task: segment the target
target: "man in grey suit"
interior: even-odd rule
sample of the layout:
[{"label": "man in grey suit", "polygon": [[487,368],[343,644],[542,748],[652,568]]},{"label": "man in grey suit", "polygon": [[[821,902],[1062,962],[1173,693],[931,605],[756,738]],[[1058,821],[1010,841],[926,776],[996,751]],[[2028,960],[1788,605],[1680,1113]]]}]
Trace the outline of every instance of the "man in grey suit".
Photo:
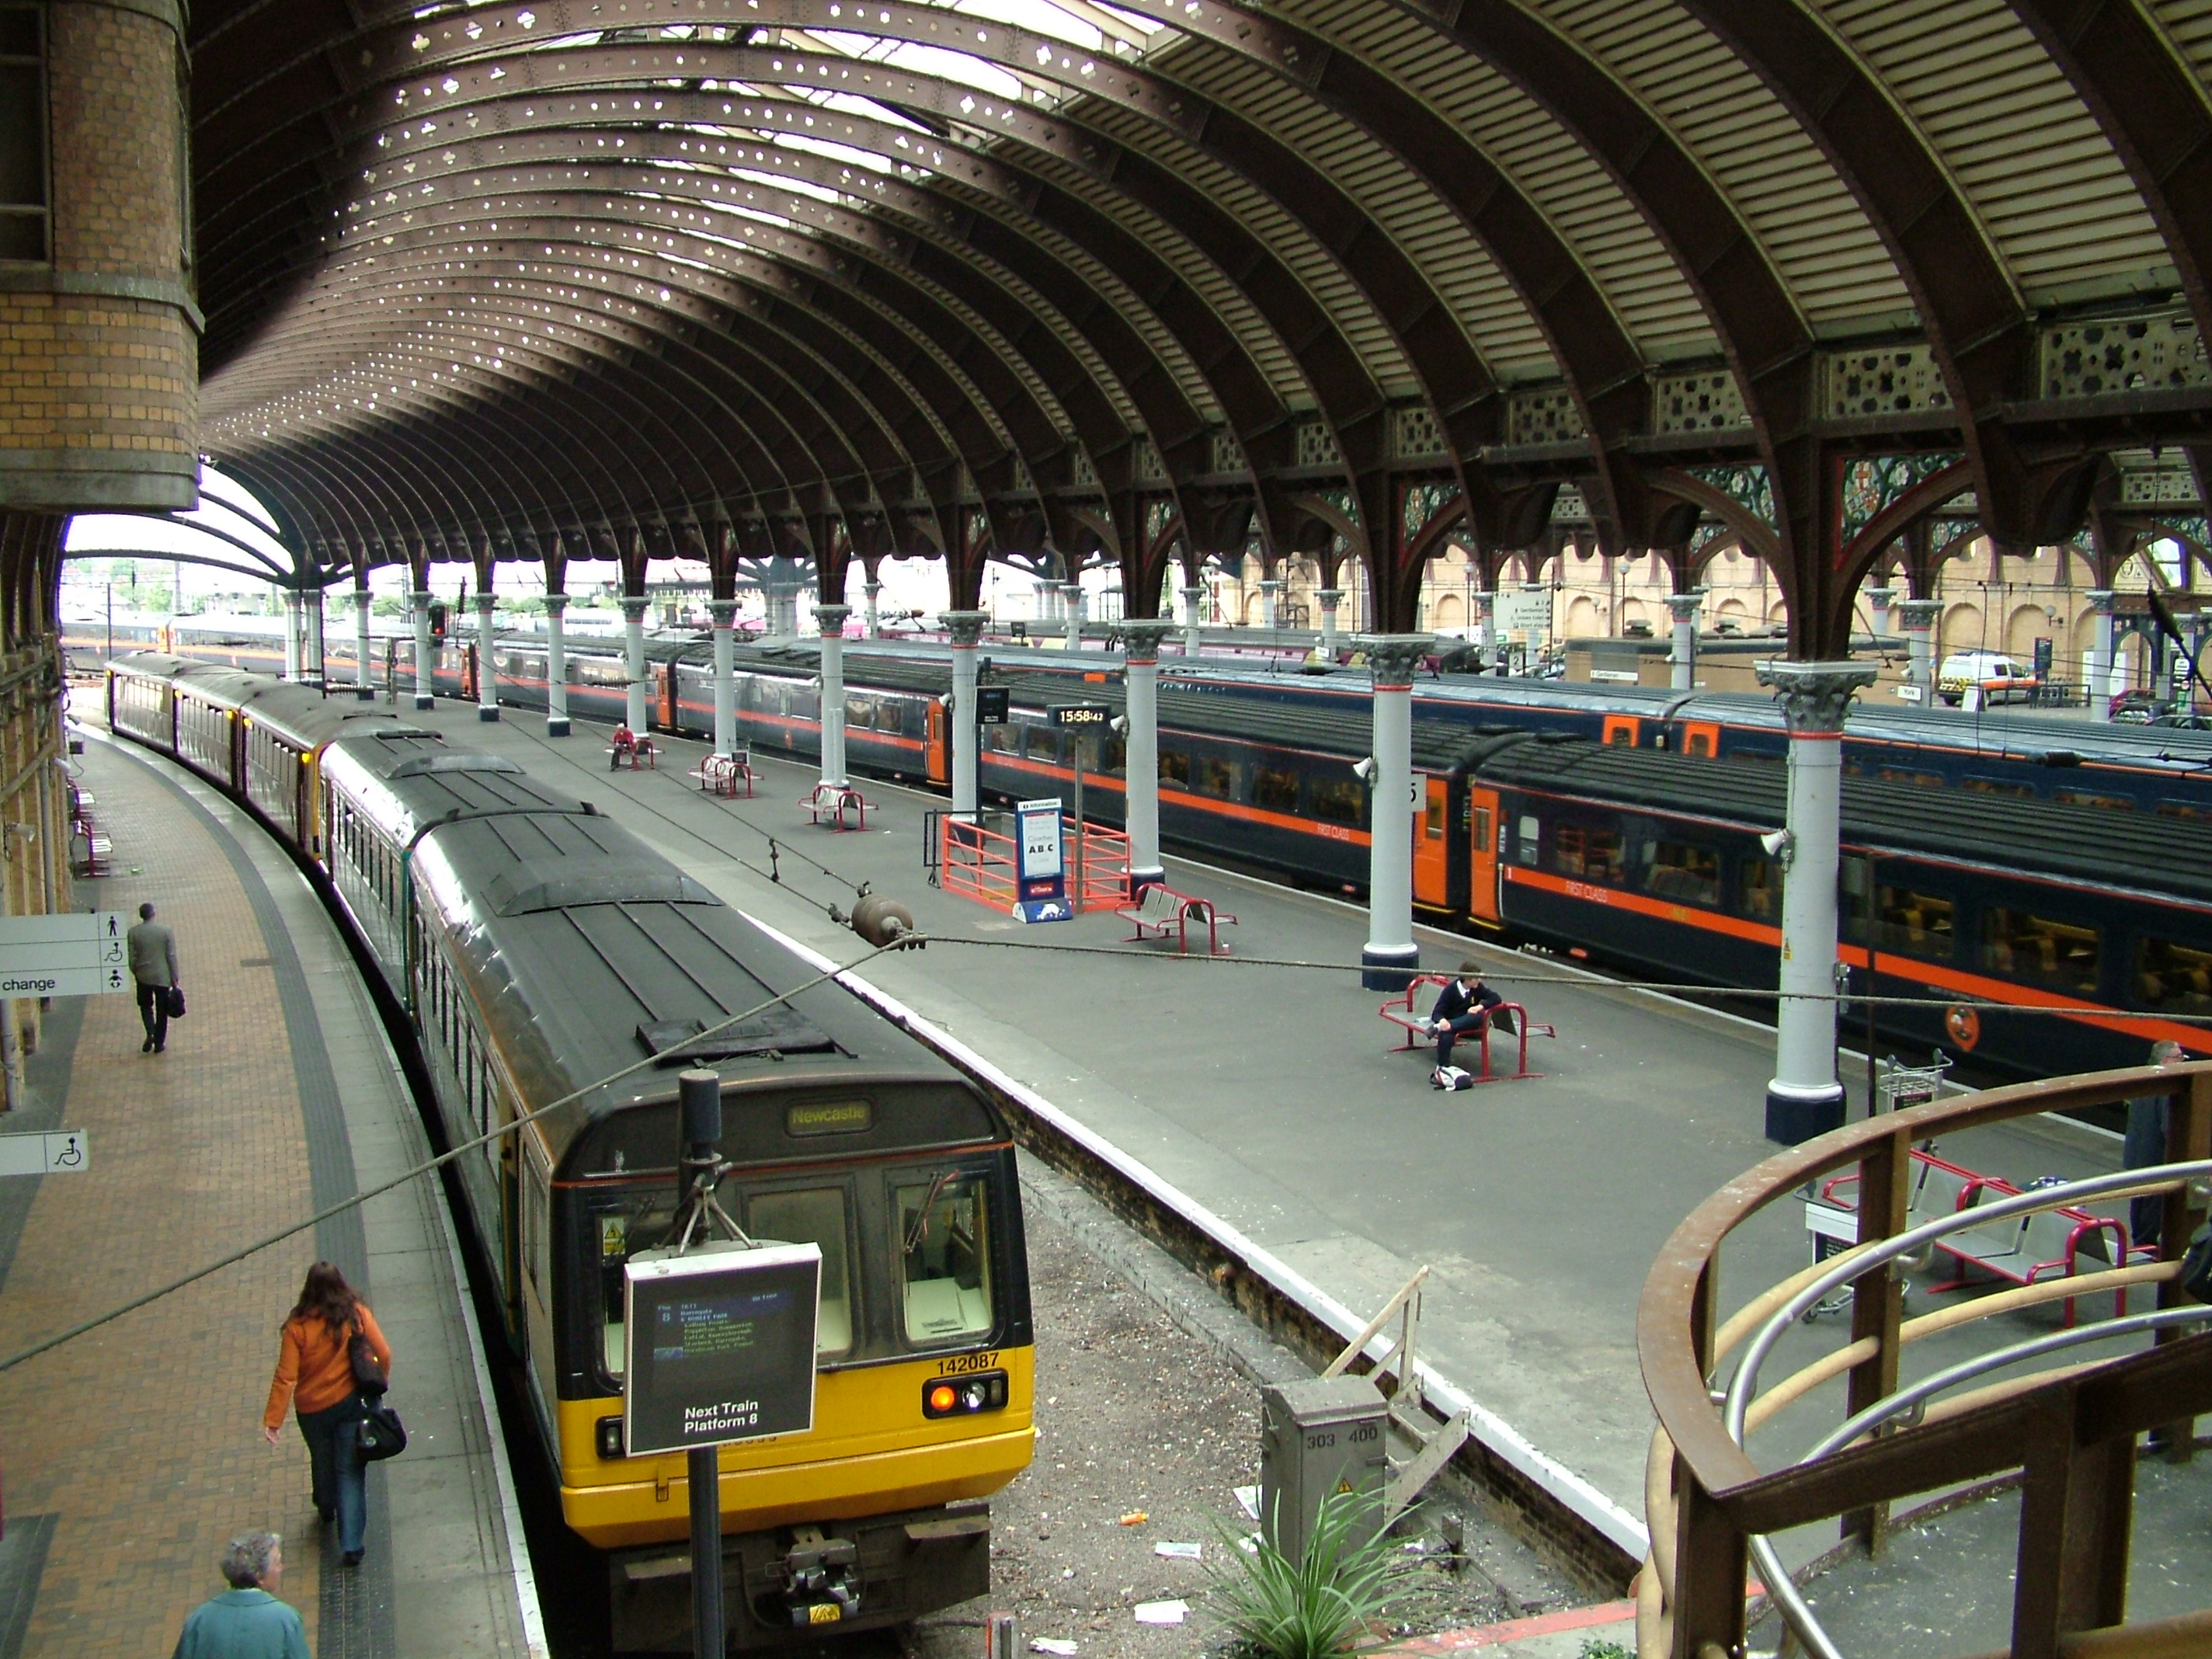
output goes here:
[{"label": "man in grey suit", "polygon": [[171,989],[180,983],[176,945],[172,928],[155,921],[155,905],[147,902],[139,907],[140,920],[127,933],[129,964],[136,983],[137,1005],[146,1034],[141,1052],[165,1053]]}]

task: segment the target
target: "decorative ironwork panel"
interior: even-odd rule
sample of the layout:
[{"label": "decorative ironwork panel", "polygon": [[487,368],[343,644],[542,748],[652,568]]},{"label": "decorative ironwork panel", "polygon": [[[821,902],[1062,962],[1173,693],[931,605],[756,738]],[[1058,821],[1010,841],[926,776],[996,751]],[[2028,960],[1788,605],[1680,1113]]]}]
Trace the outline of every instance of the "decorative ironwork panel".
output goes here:
[{"label": "decorative ironwork panel", "polygon": [[1247,471],[1247,463],[1240,443],[1232,434],[1224,432],[1213,434],[1211,440],[1211,470],[1217,474]]},{"label": "decorative ironwork panel", "polygon": [[1157,540],[1162,532],[1176,517],[1174,503],[1167,498],[1156,498],[1147,503],[1146,520],[1146,538],[1148,544]]},{"label": "decorative ironwork panel", "polygon": [[1586,427],[1571,392],[1563,387],[1518,392],[1509,395],[1507,408],[1507,443],[1516,446],[1576,441],[1587,436]]},{"label": "decorative ironwork panel", "polygon": [[1432,410],[1425,404],[1392,410],[1392,458],[1401,460],[1413,460],[1443,457],[1447,453],[1443,435]]},{"label": "decorative ironwork panel", "polygon": [[1772,491],[1766,468],[1761,465],[1689,468],[1690,475],[1707,483],[1741,505],[1763,522],[1771,526],[1776,522]]},{"label": "decorative ironwork panel", "polygon": [[2193,504],[2200,500],[2194,476],[2185,468],[2157,468],[2120,471],[2121,501],[2124,506],[2149,506],[2170,503]]},{"label": "decorative ironwork panel", "polygon": [[1732,527],[1719,520],[1708,518],[1701,520],[1691,539],[1688,550],[1692,558],[1698,556],[1708,548],[1719,541],[1733,538],[1735,533]]},{"label": "decorative ironwork panel", "polygon": [[1587,525],[1594,522],[1585,498],[1577,486],[1563,485],[1555,495],[1552,514],[1552,522],[1560,524]]},{"label": "decorative ironwork panel", "polygon": [[1341,451],[1335,437],[1325,423],[1316,421],[1300,423],[1297,429],[1297,465],[1301,467],[1339,466],[1342,465]]},{"label": "decorative ironwork panel", "polygon": [[1079,447],[1074,451],[1072,471],[1072,482],[1079,485],[1096,487],[1099,482],[1093,465],[1086,451]]},{"label": "decorative ironwork panel", "polygon": [[1950,407],[1950,398],[1931,351],[1924,343],[1836,353],[1823,361],[1821,406],[1826,418],[1838,420],[1942,410]]},{"label": "decorative ironwork panel", "polygon": [[2165,391],[2212,386],[2212,366],[2207,363],[2204,341],[2191,316],[2177,313],[2070,323],[2046,330],[2042,336],[2042,392],[2049,398],[2090,397],[2133,391]]},{"label": "decorative ironwork panel", "polygon": [[1664,374],[1655,381],[1655,428],[1660,434],[1705,432],[1747,425],[1750,419],[1735,377],[1724,369],[1689,374]]},{"label": "decorative ironwork panel", "polygon": [[1963,454],[1955,451],[1929,453],[1856,458],[1845,462],[1841,485],[1841,538],[1847,543],[1885,509],[1920,483],[1964,460]]},{"label": "decorative ironwork panel", "polygon": [[1410,542],[1441,511],[1459,500],[1462,491],[1456,483],[1423,483],[1410,486],[1407,490],[1404,511],[1404,534]]},{"label": "decorative ironwork panel", "polygon": [[1034,481],[1024,461],[1017,457],[1014,462],[1013,471],[1015,489],[1024,493],[1035,493]]},{"label": "decorative ironwork panel", "polygon": [[1320,498],[1333,506],[1350,521],[1356,524],[1361,520],[1358,502],[1351,491],[1346,489],[1338,488],[1320,491]]},{"label": "decorative ironwork panel", "polygon": [[2201,515],[2160,514],[2153,522],[2157,531],[2184,539],[2202,549],[2212,549],[2212,526],[2209,526],[2206,518]]},{"label": "decorative ironwork panel", "polygon": [[1169,481],[1166,470],[1155,445],[1148,436],[1139,436],[1136,441],[1134,464],[1135,476],[1139,482],[1148,483],[1164,483]]}]

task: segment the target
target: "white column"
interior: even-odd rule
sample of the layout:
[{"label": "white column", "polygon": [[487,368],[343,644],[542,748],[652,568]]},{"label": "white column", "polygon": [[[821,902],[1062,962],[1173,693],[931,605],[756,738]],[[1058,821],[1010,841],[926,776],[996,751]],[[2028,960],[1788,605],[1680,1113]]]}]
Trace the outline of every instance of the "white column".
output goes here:
[{"label": "white column", "polygon": [[1362,985],[1366,990],[1402,990],[1419,968],[1419,952],[1412,934],[1413,774],[1411,755],[1412,689],[1414,672],[1421,659],[1436,647],[1431,635],[1364,635],[1357,642],[1366,653],[1374,686],[1369,938],[1362,954]]},{"label": "white column", "polygon": [[2085,677],[2085,693],[2089,719],[2103,721],[2109,720],[2114,664],[2117,659],[2114,620],[2115,593],[2109,590],[2091,590],[2086,595],[2096,617],[2092,648]]},{"label": "white column", "polygon": [[[1836,979],[1842,734],[1846,710],[1856,690],[1872,683],[1876,670],[1865,664],[1774,661],[1758,665],[1759,682],[1775,687],[1790,731],[1786,837],[1780,860],[1784,872],[1776,1072],[1765,1095],[1765,1133],[1771,1139],[1794,1145],[1843,1124],[1844,1094],[1836,1073]],[[1871,926],[1875,896],[1868,895]]]},{"label": "white column", "polygon": [[714,675],[714,753],[726,757],[736,750],[733,667],[734,623],[737,601],[714,599],[708,602],[712,631]]},{"label": "white column", "polygon": [[1160,847],[1158,741],[1158,677],[1160,644],[1173,628],[1169,621],[1155,618],[1125,621],[1121,625],[1126,653],[1127,732],[1125,735],[1125,828],[1129,839],[1129,882],[1133,899],[1145,886],[1165,880]]},{"label": "white column", "polygon": [[415,707],[418,711],[431,709],[434,705],[432,673],[430,606],[434,596],[425,588],[411,594],[415,667]]},{"label": "white column", "polygon": [[303,677],[320,686],[326,682],[325,655],[325,611],[323,589],[319,586],[302,597],[306,612],[307,631]]},{"label": "white column", "polygon": [[294,589],[283,589],[282,592],[282,612],[283,619],[283,678],[296,682],[301,677],[300,625],[301,622],[301,594]]},{"label": "white column", "polygon": [[1033,584],[1036,608],[1034,620],[1039,626],[1039,634],[1043,632],[1043,624],[1063,620],[1059,607],[1060,585],[1056,580],[1048,577],[1038,577]]},{"label": "white column", "polygon": [[647,597],[625,595],[619,600],[624,620],[624,642],[627,693],[625,723],[632,732],[642,737],[650,728],[644,637],[644,619],[650,604]]},{"label": "white column", "polygon": [[483,722],[496,722],[500,718],[497,689],[497,662],[494,594],[485,590],[477,595],[477,719]]},{"label": "white column", "polygon": [[1316,597],[1321,615],[1321,637],[1320,648],[1324,657],[1334,662],[1339,648],[1338,621],[1340,608],[1344,597],[1344,589],[1324,587],[1316,591]]},{"label": "white column", "polygon": [[1895,590],[1887,586],[1875,586],[1865,590],[1871,611],[1871,630],[1877,641],[1888,636],[1892,627],[1892,608],[1896,597]]},{"label": "white column", "polygon": [[1942,606],[1937,600],[1908,599],[1895,607],[1902,617],[1909,648],[1908,678],[1922,689],[1924,703],[1933,703],[1934,679],[1930,632]]},{"label": "white column", "polygon": [[981,610],[940,612],[939,622],[948,631],[952,655],[952,705],[951,712],[952,742],[952,811],[974,818],[979,809],[979,733],[976,702],[978,648],[988,617]]},{"label": "white column", "polygon": [[1705,596],[1703,589],[1668,595],[1667,602],[1672,617],[1671,665],[1671,690],[1680,691],[1693,690],[1698,616]]},{"label": "white column", "polygon": [[550,592],[546,595],[548,647],[547,653],[548,716],[546,725],[548,737],[568,736],[571,729],[568,702],[568,686],[566,678],[564,616],[568,597],[565,593]]},{"label": "white column", "polygon": [[1184,652],[1187,656],[1197,656],[1201,649],[1200,629],[1202,625],[1203,605],[1207,591],[1204,585],[1185,586],[1182,591],[1185,606],[1184,626]]},{"label": "white column", "polygon": [[1065,641],[1066,648],[1071,651],[1079,650],[1082,643],[1082,632],[1085,617],[1085,594],[1079,580],[1070,580],[1061,586],[1066,630]]},{"label": "white column", "polygon": [[872,575],[868,575],[863,584],[865,629],[866,636],[872,639],[882,637],[880,611],[880,599],[883,584]]},{"label": "white column", "polygon": [[1279,627],[1279,600],[1283,584],[1279,579],[1262,579],[1256,584],[1261,599],[1261,627],[1272,632]]},{"label": "white column", "polygon": [[842,662],[843,629],[851,612],[848,605],[817,604],[814,613],[820,636],[821,719],[821,785],[842,787],[847,782],[844,670]]},{"label": "white column", "polygon": [[352,594],[355,609],[355,635],[357,662],[356,691],[357,701],[368,702],[374,699],[373,644],[371,630],[373,597],[368,587],[356,587]]}]

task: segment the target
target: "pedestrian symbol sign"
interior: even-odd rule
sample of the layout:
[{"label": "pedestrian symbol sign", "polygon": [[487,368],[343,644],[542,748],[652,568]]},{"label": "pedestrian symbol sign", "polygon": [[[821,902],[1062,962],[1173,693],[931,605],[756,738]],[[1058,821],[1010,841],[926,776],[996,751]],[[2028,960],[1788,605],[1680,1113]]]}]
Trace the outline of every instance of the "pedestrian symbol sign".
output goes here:
[{"label": "pedestrian symbol sign", "polygon": [[0,918],[0,996],[20,997],[127,994],[133,986],[128,969],[127,918],[120,910]]}]

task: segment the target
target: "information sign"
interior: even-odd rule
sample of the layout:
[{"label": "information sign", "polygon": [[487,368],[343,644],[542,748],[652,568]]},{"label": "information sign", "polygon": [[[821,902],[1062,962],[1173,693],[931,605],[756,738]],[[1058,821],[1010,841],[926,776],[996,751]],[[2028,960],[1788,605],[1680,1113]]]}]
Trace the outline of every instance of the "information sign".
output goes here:
[{"label": "information sign", "polygon": [[821,1254],[816,1243],[747,1246],[715,1242],[681,1255],[659,1251],[641,1252],[625,1262],[624,1450],[631,1457],[672,1453],[811,1431],[813,1425]]},{"label": "information sign", "polygon": [[1552,630],[1553,596],[1547,586],[1532,590],[1508,590],[1498,592],[1494,605],[1496,625],[1502,635],[1532,644],[1548,637]]},{"label": "information sign", "polygon": [[1100,703],[1078,703],[1051,706],[1048,711],[1050,724],[1054,726],[1080,730],[1095,730],[1108,727],[1114,712],[1109,705]]},{"label": "information sign", "polygon": [[977,693],[977,723],[983,725],[1004,725],[1008,722],[1010,706],[1010,688],[1005,686],[979,687]]},{"label": "information sign", "polygon": [[1070,920],[1073,913],[1067,900],[1061,801],[1053,799],[1022,802],[1017,804],[1017,902],[1012,914],[1022,921],[1032,922]]},{"label": "information sign", "polygon": [[120,910],[0,918],[0,996],[65,996],[128,993],[132,988],[127,957],[128,919]]},{"label": "information sign", "polygon": [[31,1176],[80,1171],[88,1166],[88,1140],[82,1132],[55,1131],[0,1133],[0,1176]]}]

